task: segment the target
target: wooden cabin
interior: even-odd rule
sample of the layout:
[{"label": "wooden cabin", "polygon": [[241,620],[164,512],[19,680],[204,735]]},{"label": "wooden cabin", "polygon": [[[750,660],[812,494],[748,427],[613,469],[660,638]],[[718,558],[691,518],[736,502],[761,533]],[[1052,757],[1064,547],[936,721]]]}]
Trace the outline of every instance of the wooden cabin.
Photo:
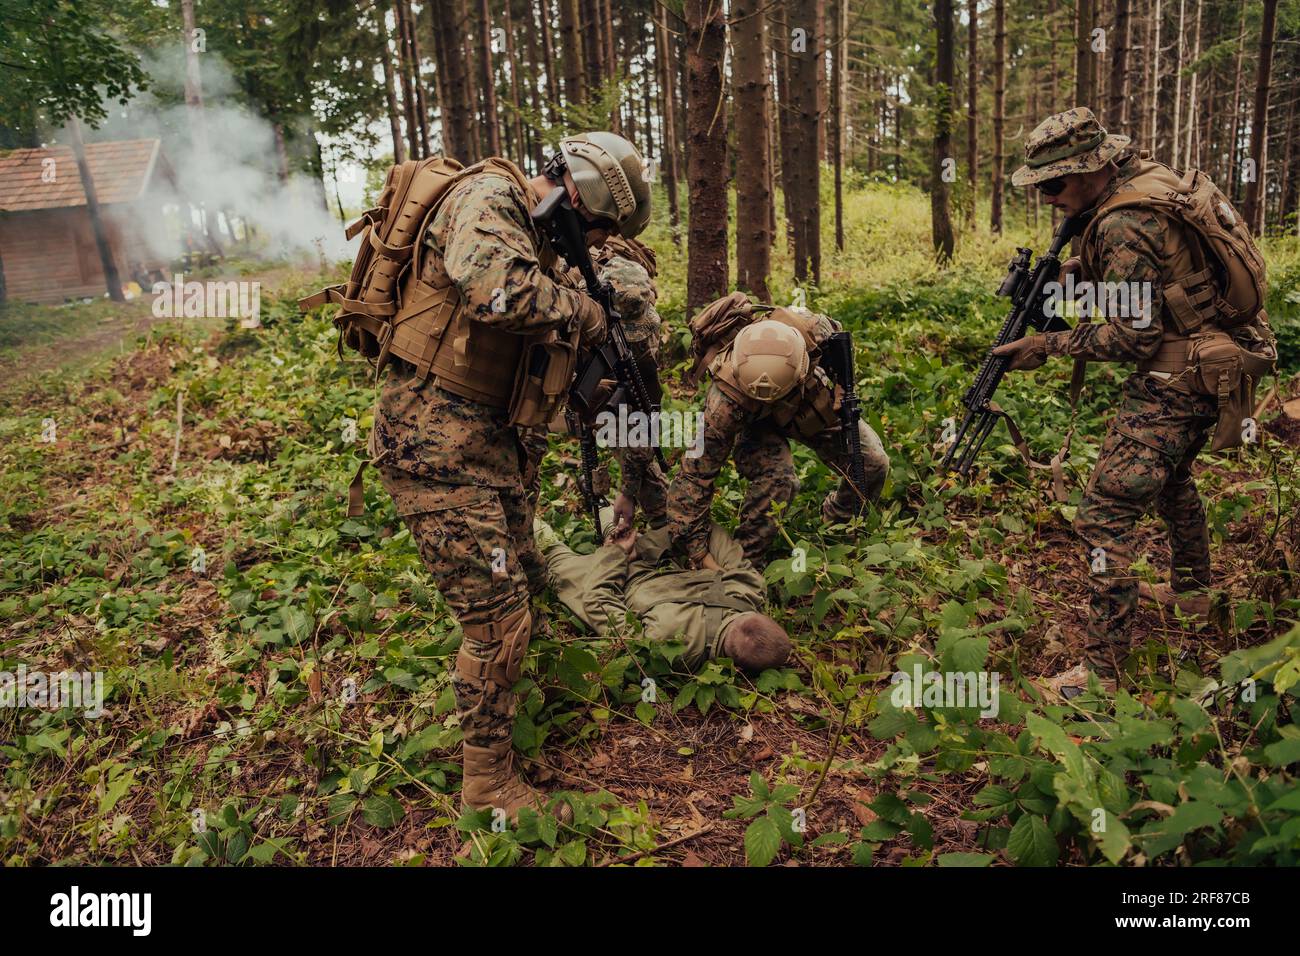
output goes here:
[{"label": "wooden cabin", "polygon": [[[9,300],[49,304],[106,294],[106,285],[78,168],[70,146],[13,150],[0,154],[0,261]],[[136,280],[147,294],[145,281],[167,273],[169,263],[180,251],[164,224],[164,203],[176,203],[176,180],[156,138],[86,144],[85,148],[109,242],[123,284]]]}]

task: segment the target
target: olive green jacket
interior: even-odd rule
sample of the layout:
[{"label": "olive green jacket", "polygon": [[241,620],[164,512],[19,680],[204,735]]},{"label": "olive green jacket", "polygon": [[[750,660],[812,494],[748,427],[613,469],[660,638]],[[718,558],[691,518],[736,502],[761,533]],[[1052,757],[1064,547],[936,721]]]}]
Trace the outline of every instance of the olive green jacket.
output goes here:
[{"label": "olive green jacket", "polygon": [[723,530],[715,525],[710,532],[709,552],[723,570],[684,571],[668,559],[669,539],[666,527],[640,534],[630,559],[617,545],[607,544],[588,555],[579,555],[558,541],[545,546],[545,558],[552,585],[561,601],[593,631],[628,636],[627,611],[640,618],[644,636],[657,641],[681,640],[687,645],[682,660],[691,668],[721,654],[722,634],[733,618],[744,612],[764,610],[765,579],[744,557],[740,546]]}]

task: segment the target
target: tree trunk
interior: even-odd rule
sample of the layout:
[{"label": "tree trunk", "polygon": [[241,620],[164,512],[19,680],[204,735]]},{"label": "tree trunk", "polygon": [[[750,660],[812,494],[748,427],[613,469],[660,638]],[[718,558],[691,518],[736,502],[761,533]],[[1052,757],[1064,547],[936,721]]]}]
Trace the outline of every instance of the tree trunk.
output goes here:
[{"label": "tree trunk", "polygon": [[[373,9],[378,34],[381,42],[381,52],[380,57],[385,83],[385,93],[395,165],[404,162],[406,158],[405,146],[403,142],[396,93],[395,83],[385,12],[381,5],[377,4]],[[447,130],[446,113],[444,107],[443,120],[444,152],[447,151],[446,142],[448,135]]]},{"label": "tree trunk", "polygon": [[1261,191],[1264,175],[1268,104],[1270,91],[1271,71],[1277,8],[1277,0],[1263,0],[1263,8],[1253,117],[1251,127],[1250,156],[1254,164],[1254,176],[1247,186],[1243,215],[1247,224],[1258,234],[1262,234],[1264,223],[1262,195]]},{"label": "tree trunk", "polygon": [[728,292],[728,204],[725,117],[722,70],[726,30],[722,5],[713,0],[687,0],[685,7],[687,29],[686,56],[689,94],[687,113],[688,136],[687,167],[689,210],[687,308],[688,314]]},{"label": "tree trunk", "polygon": [[579,27],[578,0],[558,0],[560,7],[561,38],[563,49],[564,75],[564,90],[567,103],[571,106],[585,102],[586,98],[582,43]]},{"label": "tree trunk", "polygon": [[1245,29],[1246,4],[1242,3],[1241,8],[1237,53],[1235,68],[1232,114],[1232,130],[1229,150],[1230,158],[1230,165],[1226,188],[1229,196],[1235,201],[1237,197],[1236,185],[1238,181],[1239,171],[1238,157],[1239,153],[1242,75]]},{"label": "tree trunk", "polygon": [[407,7],[406,0],[393,0],[396,13],[398,64],[407,128],[407,137],[410,156],[418,160],[422,155],[417,115],[420,109],[417,105],[418,76],[411,61],[408,37]]},{"label": "tree trunk", "polygon": [[516,50],[513,21],[510,9],[510,0],[503,2],[503,27],[505,32],[507,61],[510,73],[510,88],[513,101],[510,108],[511,118],[510,122],[514,140],[514,158],[519,162],[523,162],[525,154],[521,121],[521,111],[524,105],[521,99],[519,80],[519,60]]},{"label": "tree trunk", "polygon": [[788,185],[793,180],[797,190],[791,204],[794,226],[794,273],[796,281],[802,283],[811,277],[814,285],[820,285],[820,201],[819,178],[821,152],[819,137],[819,88],[824,78],[824,38],[821,32],[820,0],[790,0],[788,18],[791,31],[802,30],[798,44],[791,50],[789,62],[792,122],[790,155],[791,171],[785,178]]},{"label": "tree trunk", "polygon": [[485,134],[485,147],[488,156],[501,156],[501,150],[495,76],[492,54],[492,38],[491,15],[488,0],[479,0],[479,82],[483,91],[485,112],[482,124]]},{"label": "tree trunk", "polygon": [[786,244],[788,249],[793,251],[797,227],[794,221],[794,207],[799,188],[791,155],[794,121],[790,83],[791,79],[791,36],[786,2],[774,8],[777,15],[777,35],[773,43],[776,68],[777,92],[777,129],[779,138],[780,178],[782,189],[782,210],[786,225]]},{"label": "tree trunk", "polygon": [[1114,38],[1112,44],[1112,62],[1110,76],[1109,103],[1106,120],[1106,124],[1110,132],[1127,132],[1129,126],[1126,106],[1128,99],[1127,67],[1129,32],[1129,0],[1116,0],[1115,15]]},{"label": "tree trunk", "polygon": [[406,22],[413,84],[416,92],[417,121],[423,157],[427,157],[432,153],[429,130],[429,121],[430,113],[425,94],[425,85],[421,77],[421,69],[422,57],[416,33],[416,21],[410,6],[410,0],[400,0],[406,11]]},{"label": "tree trunk", "polygon": [[[992,167],[990,229],[999,235],[1003,229],[1004,151],[1005,102],[1006,82],[1006,47],[1005,0],[995,0],[994,68],[993,149]],[[1081,7],[1085,0],[1080,0]]]},{"label": "tree trunk", "polygon": [[1184,55],[1184,28],[1186,0],[1180,0],[1176,47],[1176,55],[1174,64],[1175,76],[1175,86],[1173,118],[1173,129],[1169,163],[1176,168],[1179,164],[1179,148],[1182,131],[1181,105],[1182,101],[1182,70]]},{"label": "tree trunk", "polygon": [[679,168],[675,111],[675,78],[672,60],[670,37],[667,28],[667,13],[662,4],[656,7],[656,53],[662,101],[661,169],[669,205],[671,230],[674,243],[680,245],[680,219],[678,199]]},{"label": "tree trunk", "polygon": [[1192,145],[1198,123],[1197,102],[1198,71],[1196,65],[1200,55],[1201,39],[1202,13],[1203,3],[1197,3],[1197,11],[1192,60],[1193,67],[1190,79],[1189,100],[1182,168],[1187,169],[1192,168]]},{"label": "tree trunk", "polygon": [[1158,111],[1160,84],[1160,70],[1162,59],[1161,52],[1162,12],[1162,0],[1156,0],[1155,15],[1155,40],[1151,51],[1152,79],[1151,84],[1152,94],[1150,104],[1150,139],[1147,145],[1153,155],[1157,154],[1159,142],[1159,115]]},{"label": "tree trunk", "polygon": [[121,281],[99,205],[94,181],[86,159],[79,120],[74,115],[68,123],[72,147],[86,199],[87,209],[109,296],[112,301],[119,302],[125,301],[121,286]]},{"label": "tree trunk", "polygon": [[[978,167],[978,126],[977,121],[978,99],[978,0],[968,0],[967,71],[967,155],[969,195],[969,228],[974,230],[976,226]],[[1032,122],[1038,121],[1031,117]]]},{"label": "tree trunk", "polygon": [[601,22],[601,0],[577,0],[581,29],[584,63],[586,70],[586,82],[589,99],[597,96],[600,87],[606,76],[604,57],[603,26]]},{"label": "tree trunk", "polygon": [[831,9],[833,26],[831,44],[832,57],[831,108],[829,127],[831,158],[834,173],[835,235],[836,250],[843,252],[845,245],[843,215],[843,170],[845,130],[846,71],[848,14],[848,0],[835,0]]},{"label": "tree trunk", "polygon": [[540,30],[548,101],[548,120],[554,123],[555,111],[560,102],[560,96],[557,69],[557,64],[551,29],[551,18],[549,0],[538,0],[538,14],[541,26]]},{"label": "tree trunk", "polygon": [[732,0],[733,88],[736,122],[736,231],[737,287],[751,293],[764,302],[771,301],[767,286],[772,240],[768,219],[768,180],[766,139],[768,87],[765,24],[762,9],[763,0]]},{"label": "tree trunk", "polygon": [[[1096,107],[1095,95],[1093,63],[1094,55],[1091,49],[1091,34],[1095,17],[1095,0],[1076,0],[1076,33],[1075,37],[1076,55],[1075,71],[1076,75],[1076,85],[1075,106]],[[1005,5],[1003,0],[999,0],[999,6]]]},{"label": "tree trunk", "polygon": [[931,184],[932,240],[936,256],[942,263],[951,259],[954,248],[954,239],[949,207],[949,187],[944,178],[944,165],[951,162],[952,97],[955,80],[954,69],[954,45],[953,0],[934,0],[934,14],[936,29],[935,102],[935,130],[931,168]]}]

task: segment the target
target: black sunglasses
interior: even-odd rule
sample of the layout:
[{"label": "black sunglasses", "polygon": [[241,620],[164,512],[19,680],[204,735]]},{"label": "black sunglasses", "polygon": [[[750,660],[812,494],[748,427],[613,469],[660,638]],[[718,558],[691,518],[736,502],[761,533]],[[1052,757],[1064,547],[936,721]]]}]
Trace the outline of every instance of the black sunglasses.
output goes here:
[{"label": "black sunglasses", "polygon": [[1048,196],[1055,196],[1061,193],[1065,189],[1067,184],[1064,177],[1057,177],[1033,184],[1039,191]]}]

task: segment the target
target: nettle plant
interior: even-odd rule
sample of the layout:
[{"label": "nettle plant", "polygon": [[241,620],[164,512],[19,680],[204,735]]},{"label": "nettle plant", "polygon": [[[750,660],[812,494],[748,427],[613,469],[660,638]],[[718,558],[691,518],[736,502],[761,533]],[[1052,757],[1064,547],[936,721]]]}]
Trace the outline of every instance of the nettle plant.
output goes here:
[{"label": "nettle plant", "polygon": [[[1300,729],[1293,720],[1294,688],[1300,681],[1300,625],[1270,643],[1223,657],[1217,681],[1184,671],[1174,684],[1138,698],[1122,690],[1109,699],[1095,682],[1088,693],[1064,705],[1044,704],[1028,681],[1018,682],[1025,699],[1004,691],[996,724],[980,723],[970,709],[922,707],[916,712],[891,707],[882,694],[882,711],[869,727],[875,737],[893,742],[871,772],[900,785],[906,800],[914,783],[956,773],[984,783],[963,818],[981,823],[978,853],[945,854],[940,864],[987,865],[1001,852],[1019,866],[1046,866],[1062,863],[1148,865],[1247,864],[1295,865],[1300,859],[1300,794],[1293,771],[1300,758]],[[929,827],[892,792],[871,805],[881,818],[865,829],[854,857],[871,858],[866,849],[908,831],[916,848],[929,851]],[[898,667],[905,671],[914,662],[905,654]]]}]

